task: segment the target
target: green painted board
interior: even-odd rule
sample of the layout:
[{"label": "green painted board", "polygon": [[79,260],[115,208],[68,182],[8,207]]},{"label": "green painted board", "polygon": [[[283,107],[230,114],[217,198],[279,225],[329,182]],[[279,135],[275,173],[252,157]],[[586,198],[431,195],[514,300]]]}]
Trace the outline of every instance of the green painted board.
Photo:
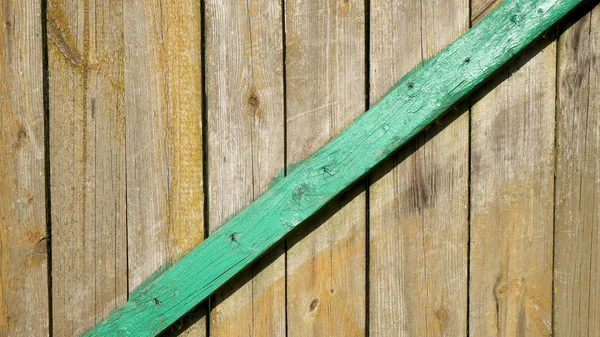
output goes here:
[{"label": "green painted board", "polygon": [[334,197],[360,178],[450,108],[547,29],[583,0],[506,0],[502,5],[440,53],[408,74],[380,101],[357,119],[337,137],[304,161],[298,164],[292,172],[169,269],[134,293],[128,302],[86,334],[86,336],[155,336],[213,293],[218,288],[255,260],[297,226],[321,208]]}]

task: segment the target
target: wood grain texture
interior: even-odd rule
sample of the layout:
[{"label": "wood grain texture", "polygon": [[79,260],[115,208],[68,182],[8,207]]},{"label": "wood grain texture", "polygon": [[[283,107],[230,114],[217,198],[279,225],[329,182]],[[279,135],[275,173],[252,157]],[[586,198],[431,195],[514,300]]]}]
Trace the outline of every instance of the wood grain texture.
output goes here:
[{"label": "wood grain texture", "polygon": [[301,163],[286,177],[277,183],[254,202],[216,231],[205,241],[185,256],[175,265],[134,294],[127,303],[85,335],[91,336],[122,335],[146,336],[157,334],[203,300],[278,242],[293,229],[347,188],[450,108],[547,29],[583,0],[539,0],[527,1],[507,0],[477,25],[419,68],[409,73],[381,100],[358,118],[340,134]]},{"label": "wood grain texture", "polygon": [[[286,50],[287,152],[288,170],[293,171],[290,165],[306,158],[338,134],[365,110],[365,1],[322,1],[288,0],[286,4]],[[364,183],[354,191],[345,195],[346,200],[329,206],[330,217],[319,215],[288,240],[287,265],[288,289],[288,336],[365,336],[365,261],[366,205]]]},{"label": "wood grain texture", "polygon": [[[125,106],[127,113],[127,203],[129,258],[129,290],[133,290],[151,275],[155,277],[201,242],[204,238],[204,209],[202,139],[202,68],[201,45],[201,17],[200,2],[192,0],[176,1],[152,0],[135,0],[124,2],[125,42]],[[195,325],[177,324],[172,332],[203,335],[206,331],[204,318],[206,307],[195,310],[194,317]]]},{"label": "wood grain texture", "polygon": [[473,0],[471,3],[471,20],[472,24],[475,24],[500,5],[504,1],[500,0]]},{"label": "wood grain texture", "polygon": [[[206,5],[206,75],[208,142],[209,227],[212,234],[234,215],[243,209],[266,190],[270,182],[284,168],[283,80],[282,11],[281,2],[268,0],[250,1],[233,1],[207,0]],[[210,336],[285,336],[285,302],[283,246],[279,246],[268,258],[260,260],[230,284],[218,291],[212,303],[210,331]]]},{"label": "wood grain texture", "polygon": [[600,336],[600,114],[599,98],[600,94],[600,6],[596,5],[593,10],[569,28],[560,37],[558,43],[558,59],[557,142],[555,230],[554,305],[554,335],[558,337],[567,336]]},{"label": "wood grain texture", "polygon": [[126,2],[124,6],[125,36],[125,79],[127,122],[127,200],[129,255],[129,289],[133,290],[163,264],[171,264],[204,239],[203,213],[202,140],[202,84],[200,38],[200,7],[197,1],[149,1],[136,0]]},{"label": "wood grain texture", "polygon": [[125,190],[125,156],[123,70],[123,10],[118,1],[88,2],[61,0],[49,0],[47,11],[49,69],[51,197],[52,235],[52,302],[53,336],[71,336],[83,333],[127,300],[127,260]]},{"label": "wood grain texture", "polygon": [[39,2],[3,0],[0,4],[0,284],[0,336],[49,336],[48,274],[47,255],[48,235],[46,227],[45,154],[43,83],[42,13]]},{"label": "wood grain texture", "polygon": [[552,278],[554,141],[556,46],[554,41],[538,41],[533,49],[523,54],[474,95],[472,111],[470,278],[470,292],[469,333],[473,336],[548,336],[552,334]]},{"label": "wood grain texture", "polygon": [[[374,336],[466,336],[467,310],[468,190],[469,122],[468,108],[464,104],[411,142],[374,172],[370,193],[370,309],[370,333]],[[370,74],[371,102],[375,103],[403,73],[409,70],[412,65],[432,56],[467,30],[469,26],[469,1],[456,0],[437,3],[430,1],[404,1],[372,0]]]}]

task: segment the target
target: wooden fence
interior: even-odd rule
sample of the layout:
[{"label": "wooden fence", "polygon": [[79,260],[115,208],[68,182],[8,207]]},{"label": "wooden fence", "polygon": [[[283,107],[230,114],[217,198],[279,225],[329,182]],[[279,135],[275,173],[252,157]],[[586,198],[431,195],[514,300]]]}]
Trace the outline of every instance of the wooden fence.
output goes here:
[{"label": "wooden fence", "polygon": [[[121,304],[146,279],[168,267],[270,187],[270,183],[327,142],[376,101],[408,70],[446,46],[499,4],[493,0],[202,0],[0,0],[0,336],[72,336],[84,333]],[[296,231],[290,237],[168,331],[166,335],[219,336],[600,336],[600,7],[593,0],[519,56],[477,92]]]}]

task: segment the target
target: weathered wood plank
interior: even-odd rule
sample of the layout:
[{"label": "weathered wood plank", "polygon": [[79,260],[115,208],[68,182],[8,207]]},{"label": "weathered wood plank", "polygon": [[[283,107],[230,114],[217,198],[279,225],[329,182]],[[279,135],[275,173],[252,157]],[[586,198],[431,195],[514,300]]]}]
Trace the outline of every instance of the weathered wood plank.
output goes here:
[{"label": "weathered wood plank", "polygon": [[488,14],[500,5],[504,1],[500,0],[473,0],[471,4],[471,22],[474,24],[478,22]]},{"label": "weathered wood plank", "polygon": [[178,259],[201,241],[204,237],[203,214],[202,142],[201,129],[202,91],[200,37],[200,10],[198,2],[190,0],[157,4],[152,1],[127,1],[124,6],[125,35],[125,80],[127,120],[127,202],[129,254],[129,289],[133,290],[164,263],[169,264]]},{"label": "weathered wood plank", "polygon": [[551,308],[552,304],[552,275],[554,140],[556,45],[550,41],[539,41],[531,51],[526,52],[500,73],[474,96],[472,109],[471,176],[470,297],[469,332],[471,336],[549,336],[552,332]]},{"label": "weathered wood plank", "polygon": [[[207,92],[209,217],[208,221],[211,234],[266,190],[270,181],[284,168],[283,86],[282,10],[280,1],[263,0],[257,1],[233,1],[207,0],[206,5],[206,88]],[[229,285],[218,290],[212,303],[210,330],[210,336],[285,336],[285,302],[283,246],[279,245],[272,258],[261,259]]]},{"label": "weathered wood plank", "polygon": [[130,291],[137,287],[156,270],[168,261],[168,222],[169,174],[170,144],[166,98],[166,74],[163,68],[167,61],[161,37],[164,33],[162,17],[156,4],[147,5],[145,0],[136,0],[124,2],[125,30],[125,89],[127,93],[125,97],[125,108],[127,112],[126,125],[127,177],[127,213],[129,281]]},{"label": "weathered wood plank", "polygon": [[[337,135],[365,110],[365,1],[317,1],[287,0],[286,5],[286,52],[287,152],[288,172],[293,170],[290,165],[308,157],[315,151]],[[365,261],[366,205],[364,184],[360,185],[340,202],[330,206],[327,213],[331,216],[320,215],[305,225],[302,231],[297,232],[288,240],[287,265],[288,289],[288,336],[365,336]]]},{"label": "weathered wood plank", "polygon": [[[464,103],[460,109],[449,114],[436,125],[424,132],[374,172],[370,195],[370,321],[370,333],[375,336],[393,335],[398,336],[466,336],[467,310],[468,189],[469,127],[469,114]],[[393,83],[414,64],[429,58],[467,30],[469,26],[469,0],[456,0],[443,2],[371,0],[371,65],[370,96],[372,104],[379,100]]]},{"label": "weathered wood plank", "polygon": [[202,142],[202,95],[201,20],[200,2],[196,0],[179,0],[162,3],[162,14],[165,27],[162,36],[164,40],[164,51],[167,55],[165,66],[167,75],[165,82],[167,97],[166,103],[172,151],[170,162],[169,182],[169,245],[168,250],[171,261],[175,262],[204,240],[204,206]]},{"label": "weathered wood plank", "polygon": [[[129,290],[133,290],[161,266],[170,266],[204,239],[204,208],[202,142],[202,70],[201,47],[201,17],[200,2],[194,0],[172,1],[135,0],[124,2],[125,74],[125,108],[127,112],[126,132],[127,162],[127,200],[129,259]],[[178,330],[185,327],[188,333],[205,333],[205,308],[200,308],[194,315],[198,321],[194,326],[177,326]]]},{"label": "weathered wood plank", "polygon": [[583,0],[537,0],[529,1],[507,0],[506,2],[420,68],[408,74],[380,101],[357,119],[338,136],[307,159],[288,175],[183,258],[174,266],[131,297],[130,301],[93,329],[87,335],[152,335],[158,333],[229,280],[338,194],[347,188],[452,106],[553,24]]},{"label": "weathered wood plank", "polygon": [[47,251],[48,236],[46,227],[45,154],[43,81],[42,11],[39,1],[23,1],[3,0],[0,5],[0,285],[0,336],[49,336],[48,278]]},{"label": "weathered wood plank", "polygon": [[52,240],[52,300],[53,336],[69,336],[82,334],[127,300],[127,259],[125,193],[125,171],[123,65],[123,18],[122,7],[118,1],[86,2],[63,0],[49,0],[47,11],[50,115],[49,124],[50,140]]},{"label": "weathered wood plank", "polygon": [[557,153],[555,229],[554,310],[554,335],[559,337],[564,336],[600,336],[600,114],[599,98],[600,94],[600,6],[596,5],[594,10],[568,28],[558,41],[558,62]]}]

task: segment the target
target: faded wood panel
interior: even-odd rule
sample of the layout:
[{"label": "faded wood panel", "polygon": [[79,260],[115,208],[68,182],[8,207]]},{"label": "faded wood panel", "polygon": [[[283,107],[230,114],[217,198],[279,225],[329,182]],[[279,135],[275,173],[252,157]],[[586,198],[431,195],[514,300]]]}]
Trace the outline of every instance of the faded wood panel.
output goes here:
[{"label": "faded wood panel", "polygon": [[49,0],[47,14],[49,69],[49,88],[50,168],[52,232],[52,300],[53,336],[69,336],[81,334],[93,326],[127,299],[127,265],[125,187],[125,156],[123,70],[123,9],[118,1],[88,2],[61,0]]},{"label": "faded wood panel", "polygon": [[[207,0],[206,5],[206,83],[207,89],[209,221],[210,232],[214,233],[220,226],[267,190],[270,181],[278,175],[284,166],[283,81],[282,12],[281,2],[268,0],[250,1],[233,1]],[[285,269],[282,245],[234,279],[230,284],[218,290],[212,302],[210,336],[285,336]]]},{"label": "faded wood panel", "polygon": [[166,76],[163,92],[167,92],[165,105],[168,118],[171,151],[169,179],[169,236],[168,256],[174,263],[204,240],[204,213],[202,121],[202,96],[201,19],[200,1],[194,0],[167,1],[162,0],[161,5],[164,24],[161,36],[167,57],[164,65]]},{"label": "faded wood panel", "polygon": [[475,336],[547,336],[552,334],[552,278],[554,145],[556,46],[552,41],[541,41],[519,57],[474,95],[472,111],[471,154],[471,192],[470,291],[469,334]]},{"label": "faded wood panel", "polygon": [[172,2],[135,0],[124,3],[125,39],[125,108],[127,112],[126,132],[127,164],[127,200],[129,259],[129,290],[133,290],[163,264],[170,265],[202,241],[204,237],[203,210],[204,203],[202,169],[202,85],[200,4],[191,0]]},{"label": "faded wood panel", "polygon": [[42,12],[39,1],[21,1],[3,0],[0,6],[0,285],[0,336],[49,336],[47,248],[45,174],[44,160],[45,154],[43,79]]},{"label": "faded wood panel", "polygon": [[488,14],[499,6],[504,0],[473,0],[471,4],[471,20],[473,24],[475,24],[485,17]]},{"label": "faded wood panel", "polygon": [[[374,172],[370,195],[370,309],[370,331],[372,336],[433,336],[441,335],[466,336],[467,310],[468,177],[469,114],[465,105],[453,111],[411,142]],[[418,63],[433,55],[465,32],[469,26],[469,1],[461,0],[438,2],[419,0],[405,1],[371,0],[370,104],[378,101],[400,77]]]},{"label": "faded wood panel", "polygon": [[570,27],[559,37],[558,56],[557,145],[555,230],[554,307],[554,336],[600,336],[600,114],[600,63],[600,6],[596,5],[595,9]]},{"label": "faded wood panel", "polygon": [[[131,295],[130,301],[120,308],[87,335],[96,336],[116,332],[132,334],[151,334],[161,331],[199,303],[205,300],[221,286],[254,261],[297,226],[350,186],[454,105],[469,92],[529,44],[582,0],[565,0],[550,6],[544,6],[549,0],[537,0],[532,2],[511,1],[442,51],[422,68],[408,74],[381,100],[336,137],[292,170],[286,178],[277,183],[248,207],[217,230],[203,243],[141,291]],[[512,29],[510,36],[505,34],[506,29]]]},{"label": "faded wood panel", "polygon": [[[363,1],[317,1],[287,0],[286,5],[286,23],[287,164],[290,171],[294,167],[289,165],[306,158],[338,134],[365,110],[365,5]],[[288,240],[287,272],[288,282],[288,336],[363,336],[365,332],[365,262],[366,204],[364,186],[358,186],[332,205]]]},{"label": "faded wood panel", "polygon": [[[127,198],[129,265],[129,291],[133,290],[162,266],[167,267],[178,260],[204,239],[204,207],[202,145],[202,91],[201,16],[200,3],[194,0],[176,1],[135,0],[124,2],[125,40],[125,108],[127,112]],[[204,335],[205,329],[205,306],[196,310],[191,319],[198,322],[193,326],[186,324],[175,324],[175,331]]]}]

